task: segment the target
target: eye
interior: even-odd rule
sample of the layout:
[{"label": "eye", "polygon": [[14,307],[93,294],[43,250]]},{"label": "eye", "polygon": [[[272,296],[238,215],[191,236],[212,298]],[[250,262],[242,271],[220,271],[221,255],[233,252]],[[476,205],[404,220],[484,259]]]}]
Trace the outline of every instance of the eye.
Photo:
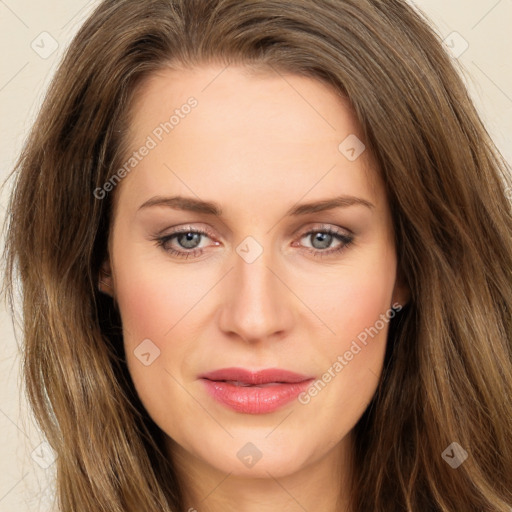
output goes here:
[{"label": "eye", "polygon": [[196,257],[203,253],[203,247],[199,247],[200,244],[203,238],[210,238],[210,233],[205,230],[195,228],[187,227],[171,234],[155,238],[157,246],[162,247],[165,251],[174,256],[186,258],[191,257]]},{"label": "eye", "polygon": [[[205,238],[213,239],[213,235],[206,230],[195,228],[189,226],[164,236],[153,238],[157,246],[162,248],[168,253],[173,256],[184,258],[195,257],[199,257],[209,245],[201,245]],[[297,247],[302,247],[306,252],[311,253],[317,257],[322,257],[341,253],[345,249],[353,242],[353,235],[331,227],[321,227],[311,230],[301,235],[299,239],[301,241],[305,239],[311,241],[311,247],[307,247],[302,244],[293,243],[292,246]],[[220,245],[219,242],[214,242],[214,245]],[[338,244],[332,248],[333,243]]]},{"label": "eye", "polygon": [[[339,253],[345,249],[352,243],[354,238],[352,234],[349,234],[330,227],[325,227],[311,230],[301,236],[300,240],[311,240],[311,247],[305,247],[306,250],[316,256],[322,257]],[[335,247],[331,248],[333,243],[338,243]]]}]

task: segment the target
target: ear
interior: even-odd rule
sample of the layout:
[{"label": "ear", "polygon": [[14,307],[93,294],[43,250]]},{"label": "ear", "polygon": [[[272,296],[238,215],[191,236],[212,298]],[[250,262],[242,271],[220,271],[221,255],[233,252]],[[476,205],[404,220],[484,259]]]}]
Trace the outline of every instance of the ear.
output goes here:
[{"label": "ear", "polygon": [[98,288],[101,292],[106,294],[112,297],[114,296],[113,281],[111,267],[110,263],[110,259],[107,257],[100,267],[99,275],[98,280]]},{"label": "ear", "polygon": [[393,291],[392,298],[392,305],[399,304],[402,308],[409,302],[411,293],[410,294],[410,289],[401,272],[399,272],[396,279],[395,284]]}]

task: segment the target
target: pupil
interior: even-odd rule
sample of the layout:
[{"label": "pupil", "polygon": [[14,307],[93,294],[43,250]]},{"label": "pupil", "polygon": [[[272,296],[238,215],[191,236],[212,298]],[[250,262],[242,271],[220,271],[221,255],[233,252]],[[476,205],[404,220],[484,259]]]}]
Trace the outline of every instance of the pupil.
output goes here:
[{"label": "pupil", "polygon": [[181,245],[185,248],[189,249],[194,248],[197,244],[198,239],[200,235],[201,234],[195,233],[193,233],[189,232],[182,235],[182,240],[184,237],[184,242],[183,244],[180,240],[180,245]]},{"label": "pupil", "polygon": [[[317,233],[314,238],[313,241],[313,247],[317,249],[323,249],[328,248],[330,244],[333,236],[327,233]],[[317,243],[315,242],[320,242],[320,246],[314,245]]]}]

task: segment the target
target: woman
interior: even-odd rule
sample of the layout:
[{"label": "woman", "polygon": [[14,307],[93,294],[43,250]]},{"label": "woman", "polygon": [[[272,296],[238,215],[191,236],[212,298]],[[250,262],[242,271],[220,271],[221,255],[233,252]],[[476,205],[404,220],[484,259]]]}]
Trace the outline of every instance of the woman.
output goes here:
[{"label": "woman", "polygon": [[462,83],[434,33],[408,4],[397,0],[246,0],[124,0],[102,2],[74,39],[60,67],[16,169],[7,240],[7,290],[12,296],[15,271],[19,273],[24,296],[25,377],[34,411],[58,456],[58,498],[62,511],[302,510],[347,511],[509,511],[512,504],[511,393],[512,216],[507,194],[509,171],[484,129]]}]

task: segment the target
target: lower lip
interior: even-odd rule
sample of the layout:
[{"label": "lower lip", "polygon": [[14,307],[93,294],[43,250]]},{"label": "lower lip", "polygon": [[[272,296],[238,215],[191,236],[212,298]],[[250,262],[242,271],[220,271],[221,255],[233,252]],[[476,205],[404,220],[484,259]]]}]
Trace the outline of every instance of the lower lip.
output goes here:
[{"label": "lower lip", "polygon": [[272,412],[282,407],[295,399],[301,392],[305,391],[314,379],[309,380],[296,383],[281,383],[264,387],[252,386],[237,386],[231,383],[220,381],[213,381],[206,379],[202,379],[210,395],[219,402],[235,411],[247,414],[262,414]]}]

